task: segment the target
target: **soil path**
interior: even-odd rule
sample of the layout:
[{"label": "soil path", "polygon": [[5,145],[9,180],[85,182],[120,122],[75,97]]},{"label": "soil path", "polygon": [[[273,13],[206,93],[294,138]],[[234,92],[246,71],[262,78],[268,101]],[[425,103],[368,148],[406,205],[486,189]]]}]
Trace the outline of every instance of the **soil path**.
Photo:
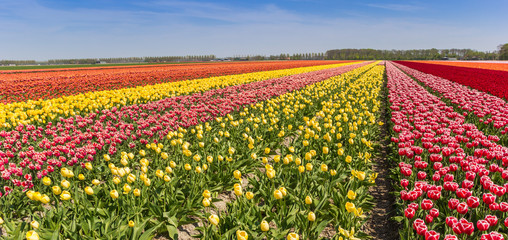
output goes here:
[{"label": "soil path", "polygon": [[391,165],[388,159],[389,152],[390,150],[388,146],[390,142],[388,126],[389,127],[388,121],[390,120],[390,116],[387,110],[387,88],[385,83],[383,94],[382,96],[383,100],[381,104],[381,121],[385,123],[380,129],[379,143],[380,145],[379,151],[380,155],[372,161],[376,163],[373,167],[373,171],[379,174],[376,180],[376,186],[371,187],[369,190],[370,194],[374,197],[376,204],[370,213],[371,213],[371,218],[363,227],[363,231],[364,231],[375,239],[384,240],[395,240],[400,238],[398,233],[400,226],[398,225],[400,224],[390,219],[395,215],[395,200],[391,192],[393,192],[392,181],[389,176]]}]

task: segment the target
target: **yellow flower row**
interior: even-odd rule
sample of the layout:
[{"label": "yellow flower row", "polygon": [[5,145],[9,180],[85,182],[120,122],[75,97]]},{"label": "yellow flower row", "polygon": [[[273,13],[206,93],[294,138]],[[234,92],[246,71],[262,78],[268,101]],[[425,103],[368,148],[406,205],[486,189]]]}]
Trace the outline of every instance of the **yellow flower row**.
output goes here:
[{"label": "yellow flower row", "polygon": [[19,102],[2,105],[0,103],[0,128],[7,128],[21,124],[45,123],[61,116],[66,117],[72,116],[78,114],[84,114],[103,109],[107,109],[132,104],[144,103],[161,99],[219,88],[286,76],[349,65],[357,63],[357,62],[350,63],[334,64],[269,71],[214,77],[166,83],[114,90],[99,91],[70,96],[66,96],[47,100],[29,100],[25,102]]}]

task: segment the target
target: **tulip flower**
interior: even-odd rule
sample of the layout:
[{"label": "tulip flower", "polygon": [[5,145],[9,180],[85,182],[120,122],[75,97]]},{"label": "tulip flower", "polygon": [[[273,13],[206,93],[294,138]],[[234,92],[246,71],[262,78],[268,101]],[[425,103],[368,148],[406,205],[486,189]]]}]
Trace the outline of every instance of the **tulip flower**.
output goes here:
[{"label": "tulip flower", "polygon": [[94,193],[93,189],[90,187],[85,187],[84,192],[85,190],[85,193],[89,195],[93,195]]},{"label": "tulip flower", "polygon": [[245,231],[239,230],[236,231],[237,239],[240,240],[248,240],[248,235]]},{"label": "tulip flower", "polygon": [[217,215],[213,214],[209,216],[208,219],[210,223],[216,226],[219,224],[219,217]]},{"label": "tulip flower", "polygon": [[316,220],[316,217],[314,213],[313,212],[309,212],[307,218],[308,220],[312,222]]},{"label": "tulip flower", "polygon": [[30,224],[32,228],[37,229],[39,228],[39,223],[37,221],[33,220]]},{"label": "tulip flower", "polygon": [[115,190],[111,190],[110,193],[111,198],[116,199],[119,197],[119,193]]},{"label": "tulip flower", "polygon": [[60,199],[64,201],[70,200],[71,199],[71,195],[70,192],[66,191],[63,191],[60,195]]},{"label": "tulip flower", "polygon": [[26,235],[26,239],[29,240],[39,240],[39,235],[33,230],[31,230],[27,232]]},{"label": "tulip flower", "polygon": [[260,227],[261,231],[265,232],[269,231],[270,227],[269,228],[269,223],[267,221],[263,220],[260,225]]}]

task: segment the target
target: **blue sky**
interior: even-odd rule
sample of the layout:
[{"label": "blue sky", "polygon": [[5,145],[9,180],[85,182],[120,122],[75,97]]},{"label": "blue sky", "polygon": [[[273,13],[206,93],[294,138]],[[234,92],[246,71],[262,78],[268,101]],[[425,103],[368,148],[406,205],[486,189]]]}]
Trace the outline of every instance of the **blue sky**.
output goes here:
[{"label": "blue sky", "polygon": [[318,0],[251,1],[237,0],[208,1],[194,0],[150,0],[146,1],[118,0],[85,0],[81,1],[43,0],[0,0],[0,59],[31,59],[40,60],[70,58],[197,55],[215,54],[219,57],[244,55],[292,53],[323,52],[330,49],[348,48],[404,49],[439,48],[469,48],[486,51],[494,51],[499,44],[508,42],[508,0],[460,1],[409,0],[405,1],[387,0],[330,1]]}]

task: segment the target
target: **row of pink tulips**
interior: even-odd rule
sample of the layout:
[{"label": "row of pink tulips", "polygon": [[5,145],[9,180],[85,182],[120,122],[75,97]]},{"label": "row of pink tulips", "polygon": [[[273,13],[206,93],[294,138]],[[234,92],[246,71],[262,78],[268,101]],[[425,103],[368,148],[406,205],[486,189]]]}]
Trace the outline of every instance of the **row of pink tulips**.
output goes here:
[{"label": "row of pink tulips", "polygon": [[502,167],[508,166],[508,149],[496,143],[499,138],[487,136],[474,125],[465,123],[463,115],[456,112],[437,97],[430,93],[391,63],[387,63],[386,69],[388,78],[389,98],[394,137],[391,139],[398,154],[395,158],[398,162],[400,182],[400,196],[399,203],[404,209],[406,230],[401,232],[403,239],[458,239],[470,237],[474,239],[504,239],[508,224],[508,204],[506,194],[508,187],[508,170]]}]

